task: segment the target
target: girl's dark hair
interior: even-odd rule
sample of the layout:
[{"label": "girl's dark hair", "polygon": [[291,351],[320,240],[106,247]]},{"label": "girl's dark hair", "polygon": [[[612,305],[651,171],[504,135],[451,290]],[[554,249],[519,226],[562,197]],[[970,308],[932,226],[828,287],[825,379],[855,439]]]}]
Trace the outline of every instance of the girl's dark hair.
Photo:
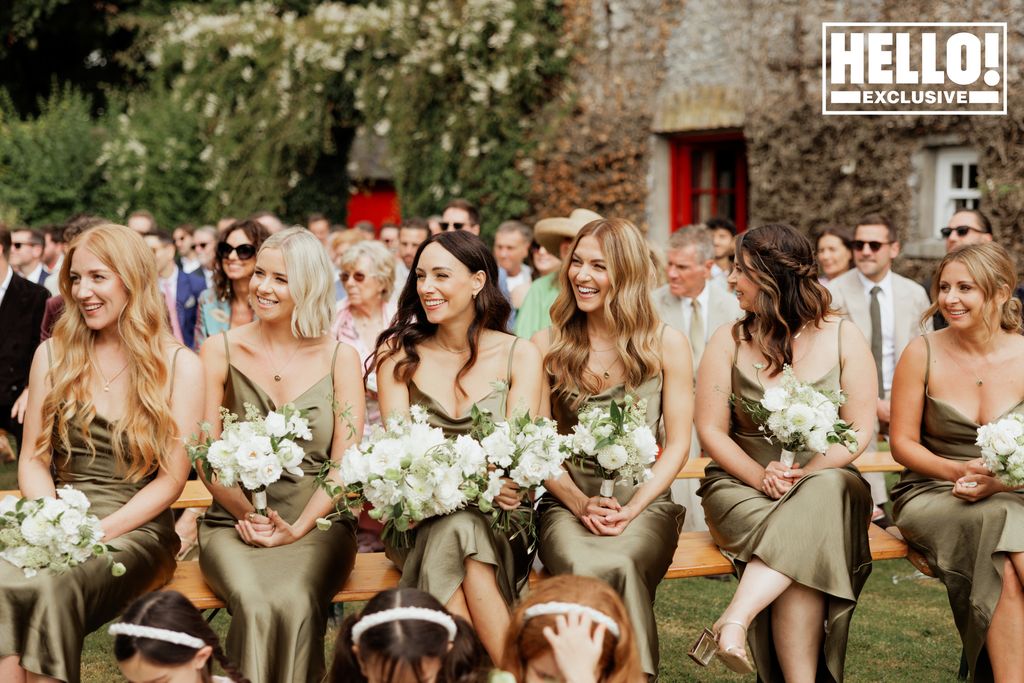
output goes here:
[{"label": "girl's dark hair", "polygon": [[[204,671],[204,680],[209,681],[212,674],[212,661],[216,660],[229,678],[236,683],[250,683],[223,653],[218,637],[200,613],[181,593],[169,590],[152,592],[142,596],[130,605],[120,619],[122,623],[136,624],[185,633],[200,639],[213,649],[213,653]],[[197,650],[193,648],[153,639],[123,635],[117,635],[114,641],[114,655],[119,662],[140,654],[147,661],[157,664],[173,666],[187,663],[195,657]]]},{"label": "girl's dark hair", "polygon": [[853,231],[845,226],[825,225],[815,230],[814,237],[814,244],[816,248],[822,238],[826,236],[833,236],[839,239],[852,254],[853,250]]},{"label": "girl's dark hair", "polygon": [[736,242],[736,267],[757,285],[758,289],[753,311],[748,311],[745,316],[733,325],[733,336],[736,341],[753,341],[768,361],[768,374],[774,375],[781,371],[784,364],[792,364],[792,340],[804,324],[812,324],[818,327],[828,314],[831,306],[831,293],[817,281],[817,269],[814,246],[808,238],[791,226],[784,224],[768,224],[741,234]]},{"label": "girl's dark hair", "polygon": [[394,367],[394,376],[397,381],[408,382],[418,367],[420,361],[417,346],[435,334],[438,326],[428,321],[417,291],[418,280],[415,275],[422,253],[428,245],[436,243],[450,253],[472,273],[483,271],[487,277],[484,285],[474,300],[474,318],[468,330],[470,356],[456,375],[456,390],[465,396],[460,380],[473,366],[477,358],[479,338],[483,330],[490,329],[507,333],[507,323],[511,313],[511,306],[498,287],[498,266],[491,252],[479,237],[465,230],[442,232],[432,236],[420,245],[411,267],[412,276],[407,279],[399,297],[397,311],[391,325],[380,334],[377,340],[372,367],[379,369],[382,362],[404,350],[404,356]]},{"label": "girl's dark hair", "polygon": [[[222,229],[217,236],[218,242],[226,241],[232,232],[240,229],[244,233],[258,252],[262,244],[270,235],[264,226],[255,220],[247,219],[234,222]],[[233,296],[232,285],[223,268],[222,259],[215,254],[213,261],[213,287],[218,299],[224,301],[230,301]]]},{"label": "girl's dark hair", "polygon": [[358,643],[361,661],[370,665],[380,666],[381,680],[391,683],[402,670],[412,671],[416,681],[421,683],[425,680],[420,665],[422,658],[437,657],[443,663],[436,683],[478,683],[492,664],[473,629],[464,619],[450,614],[435,597],[416,589],[404,588],[383,591],[370,600],[360,614],[347,617],[341,624],[336,642],[335,654],[328,682],[333,683],[368,683],[353,650],[352,629],[363,616],[398,607],[419,607],[438,611],[451,615],[457,626],[457,634],[449,650],[448,631],[442,626],[429,621],[415,620],[393,621],[367,629],[361,636]]}]

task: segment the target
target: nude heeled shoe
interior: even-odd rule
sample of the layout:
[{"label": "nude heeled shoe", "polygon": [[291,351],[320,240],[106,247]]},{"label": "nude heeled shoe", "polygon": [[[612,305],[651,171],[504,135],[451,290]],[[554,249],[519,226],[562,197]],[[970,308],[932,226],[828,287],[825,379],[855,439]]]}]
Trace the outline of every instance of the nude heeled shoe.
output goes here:
[{"label": "nude heeled shoe", "polygon": [[754,672],[754,668],[748,659],[746,651],[742,647],[734,646],[724,649],[720,647],[718,640],[722,628],[728,625],[736,625],[742,627],[745,637],[747,628],[743,623],[736,621],[727,621],[717,625],[718,634],[709,629],[705,628],[688,653],[691,659],[701,666],[707,667],[716,656],[731,671],[742,674],[749,674]]}]

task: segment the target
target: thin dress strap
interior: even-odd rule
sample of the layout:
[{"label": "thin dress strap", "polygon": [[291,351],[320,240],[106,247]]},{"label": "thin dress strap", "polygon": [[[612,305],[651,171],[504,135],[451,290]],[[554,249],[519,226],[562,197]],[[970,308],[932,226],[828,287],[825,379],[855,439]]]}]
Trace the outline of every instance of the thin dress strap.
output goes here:
[{"label": "thin dress strap", "polygon": [[840,317],[838,326],[837,343],[838,363],[840,368],[840,372],[842,372],[844,365],[843,361],[842,346],[842,327],[844,319]]},{"label": "thin dress strap", "polygon": [[520,338],[515,337],[512,344],[510,348],[508,359],[506,378],[506,384],[511,385],[512,375],[512,370],[514,355],[514,350]]},{"label": "thin dress strap", "polygon": [[44,341],[47,356],[49,368],[52,372],[53,368],[52,345],[52,341],[48,339],[45,343]]},{"label": "thin dress strap", "polygon": [[222,333],[224,344],[226,363],[230,365],[230,361],[229,346],[227,335],[227,331]]},{"label": "thin dress strap", "polygon": [[176,362],[179,354],[183,347],[178,345],[172,357],[172,361],[170,373],[169,396],[173,397],[175,374]]},{"label": "thin dress strap", "polygon": [[931,353],[930,344],[928,333],[921,336],[924,340],[926,347],[926,371],[924,379],[924,387],[927,392],[930,372]]},{"label": "thin dress strap", "polygon": [[333,381],[335,370],[336,365],[336,361],[339,349],[342,344],[339,340],[336,344],[332,357],[331,369],[332,387],[333,385]]}]

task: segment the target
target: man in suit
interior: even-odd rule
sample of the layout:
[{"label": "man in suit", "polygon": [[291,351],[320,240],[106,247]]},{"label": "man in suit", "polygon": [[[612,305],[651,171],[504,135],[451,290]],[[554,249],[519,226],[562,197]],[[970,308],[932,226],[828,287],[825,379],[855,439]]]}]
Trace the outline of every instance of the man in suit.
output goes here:
[{"label": "man in suit", "polygon": [[[853,247],[855,268],[832,280],[827,285],[833,297],[833,307],[859,328],[870,344],[875,361],[879,392],[876,410],[879,431],[887,429],[890,413],[889,393],[895,368],[903,350],[913,338],[932,329],[931,320],[922,327],[921,318],[929,306],[928,294],[918,283],[892,272],[891,265],[900,250],[897,232],[891,220],[881,214],[871,214],[863,218],[855,228]],[[868,476],[871,486],[876,507],[888,499],[882,475]],[[880,518],[880,510],[876,509],[875,518]]]},{"label": "man in suit", "polygon": [[[732,323],[743,314],[735,297],[712,275],[715,253],[711,232],[702,226],[688,226],[675,231],[670,238],[667,249],[667,283],[652,294],[655,306],[663,322],[679,330],[690,340],[694,369],[698,366],[708,339],[719,326]],[[707,530],[700,501],[696,494],[699,482],[695,480],[678,480],[671,485],[674,501],[688,508],[683,530],[692,531]],[[694,429],[691,441],[690,457],[700,457],[701,449]]]},{"label": "man in suit", "polygon": [[168,312],[168,317],[174,336],[186,346],[190,348],[194,347],[194,331],[196,322],[198,297],[207,286],[203,277],[199,272],[185,273],[175,264],[176,247],[172,237],[162,231],[146,234],[145,240],[153,251],[156,262],[160,290],[164,297]]},{"label": "man in suit", "polygon": [[14,231],[11,237],[11,249],[8,257],[10,265],[14,267],[22,277],[36,284],[42,285],[50,274],[44,267],[43,258],[45,239],[40,232],[28,229],[20,229]]},{"label": "man in suit", "polygon": [[20,277],[8,261],[13,247],[11,235],[5,228],[0,227],[0,331],[0,429],[14,435],[21,442],[25,396],[33,355],[39,343],[39,333],[48,292],[44,287]]}]

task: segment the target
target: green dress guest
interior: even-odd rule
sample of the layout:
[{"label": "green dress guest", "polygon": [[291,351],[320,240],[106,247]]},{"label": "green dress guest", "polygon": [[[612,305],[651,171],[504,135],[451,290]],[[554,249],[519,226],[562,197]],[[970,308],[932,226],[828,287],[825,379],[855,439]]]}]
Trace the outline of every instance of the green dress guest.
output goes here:
[{"label": "green dress guest", "polygon": [[[180,435],[194,428],[202,413],[190,390],[203,380],[199,360],[171,336],[150,250],[138,234],[123,226],[100,224],[72,240],[60,276],[61,292],[68,304],[51,340],[38,348],[31,369],[24,436],[19,463],[19,488],[27,498],[54,497],[58,487],[70,486],[90,499],[90,513],[99,517],[105,541],[115,549],[109,558],[93,558],[59,575],[44,569],[31,578],[6,560],[0,560],[0,681],[25,680],[25,673],[71,683],[81,681],[80,663],[84,637],[115,617],[140,594],[161,587],[173,574],[178,543],[169,506],[180,495],[187,477],[188,461]],[[123,576],[113,576],[111,561],[125,565]]]},{"label": "green dress guest", "polygon": [[[712,537],[734,566],[741,580],[727,609],[694,648],[716,655],[731,670],[745,674],[756,668],[759,681],[843,681],[848,630],[857,600],[872,567],[867,533],[872,505],[869,488],[850,463],[869,444],[877,389],[871,353],[857,328],[829,315],[830,295],[818,281],[811,241],[788,225],[768,225],[746,232],[737,243],[737,262],[730,279],[745,315],[736,325],[719,327],[704,352],[697,382],[697,425],[702,446],[713,459],[698,490]],[[766,388],[779,385],[785,365],[791,367],[796,377],[823,392],[847,394],[839,416],[854,426],[858,442],[852,453],[843,445],[833,445],[824,453],[801,453],[791,468],[780,463],[781,447],[768,441],[739,399],[760,401]]]},{"label": "green dress guest", "polygon": [[1024,415],[1024,373],[1020,369],[1024,340],[1021,336],[1021,305],[1011,294],[1017,278],[1013,264],[1003,247],[991,243],[963,247],[949,254],[940,265],[933,286],[933,305],[927,316],[940,312],[949,324],[947,328],[914,341],[901,357],[894,380],[891,433],[893,456],[907,467],[893,491],[895,521],[906,540],[924,555],[935,576],[944,582],[971,677],[975,681],[1015,680],[1024,668],[1024,587],[1024,490],[1005,487],[985,466],[976,442],[979,427],[1015,413]]},{"label": "green dress guest", "polygon": [[324,462],[340,460],[340,454],[360,436],[365,408],[357,351],[325,335],[331,320],[333,295],[326,258],[316,238],[303,229],[288,229],[266,240],[257,256],[251,286],[260,319],[206,341],[201,352],[207,369],[207,418],[218,429],[220,406],[243,418],[248,405],[262,415],[291,402],[308,421],[312,439],[298,441],[305,453],[301,477],[286,472],[266,489],[268,517],[257,515],[248,499],[237,486],[229,489],[207,481],[215,500],[200,529],[200,566],[210,587],[226,603],[232,618],[224,649],[249,680],[300,683],[320,680],[325,672],[323,641],[332,598],[352,569],[357,548],[353,521],[334,522],[327,531],[316,529],[315,521],[332,509],[331,501],[315,480]]},{"label": "green dress guest", "polygon": [[686,510],[671,501],[669,490],[689,451],[693,385],[690,349],[681,333],[660,323],[649,295],[654,286],[652,257],[638,229],[621,219],[597,219],[581,227],[559,274],[561,291],[552,309],[552,327],[534,336],[545,353],[545,367],[551,384],[550,411],[561,433],[570,433],[581,408],[592,403],[607,407],[613,400],[621,403],[627,394],[646,402],[648,425],[654,434],[662,433],[661,452],[649,480],[638,486],[619,482],[611,498],[600,497],[601,479],[595,475],[593,461],[566,463],[567,474],[546,482],[547,492],[540,502],[540,557],[549,573],[591,576],[605,581],[621,595],[636,635],[641,665],[645,674],[656,679],[659,665],[658,635],[653,606],[657,587],[672,562]]},{"label": "green dress guest", "polygon": [[[471,409],[474,404],[500,420],[519,408],[538,414],[541,396],[540,356],[533,344],[503,332],[511,308],[498,287],[498,269],[492,254],[478,237],[466,231],[449,231],[433,236],[420,246],[399,300],[396,323],[383,332],[375,353],[381,415],[406,414],[415,403],[427,410],[429,423],[451,436],[467,433],[471,427]],[[471,622],[493,662],[500,662],[511,609],[524,587],[530,571],[532,539],[523,534],[512,536],[491,529],[491,517],[471,508],[422,521],[414,528],[411,548],[386,547],[387,554],[402,571],[401,585],[428,591],[454,613]],[[520,498],[512,485],[506,483],[496,501],[504,509],[519,508]]]}]

